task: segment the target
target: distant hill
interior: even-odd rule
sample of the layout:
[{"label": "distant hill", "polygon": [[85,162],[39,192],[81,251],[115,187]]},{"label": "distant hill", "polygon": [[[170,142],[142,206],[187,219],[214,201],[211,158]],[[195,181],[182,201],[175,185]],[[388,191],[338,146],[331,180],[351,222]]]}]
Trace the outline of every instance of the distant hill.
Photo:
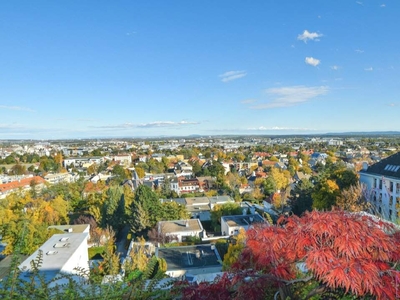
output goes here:
[{"label": "distant hill", "polygon": [[400,135],[400,131],[374,131],[370,132],[346,132],[332,133],[328,133],[322,135],[329,136],[395,136]]}]

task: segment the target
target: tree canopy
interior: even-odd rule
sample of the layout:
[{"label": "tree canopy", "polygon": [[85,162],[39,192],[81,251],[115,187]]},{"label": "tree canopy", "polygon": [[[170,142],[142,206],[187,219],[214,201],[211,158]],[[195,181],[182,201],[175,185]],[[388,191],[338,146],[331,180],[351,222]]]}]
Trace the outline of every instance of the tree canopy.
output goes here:
[{"label": "tree canopy", "polygon": [[207,299],[202,297],[225,299],[271,299],[273,294],[278,293],[281,299],[308,299],[314,295],[341,297],[346,295],[359,297],[368,296],[378,299],[399,299],[398,285],[400,281],[400,272],[396,267],[400,259],[400,232],[393,224],[381,221],[367,215],[339,211],[321,212],[314,211],[301,216],[280,217],[277,226],[263,225],[247,230],[246,245],[241,255],[228,274],[216,282],[195,287],[189,285],[182,291],[187,299]]}]

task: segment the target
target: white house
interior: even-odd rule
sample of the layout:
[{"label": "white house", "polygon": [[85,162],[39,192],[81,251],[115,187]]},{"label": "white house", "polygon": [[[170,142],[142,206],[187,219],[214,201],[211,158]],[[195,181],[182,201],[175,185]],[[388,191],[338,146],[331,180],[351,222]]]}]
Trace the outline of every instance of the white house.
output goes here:
[{"label": "white house", "polygon": [[257,213],[253,213],[255,214],[239,215],[221,216],[221,231],[223,236],[232,235],[237,235],[242,227],[244,230],[248,230],[252,225],[256,223],[260,223],[264,222],[264,219]]},{"label": "white house", "polygon": [[397,153],[382,160],[370,166],[365,162],[363,165],[363,169],[359,172],[360,178],[360,182],[366,185],[367,189],[367,199],[375,209],[375,213],[379,215],[383,218],[390,221],[394,221],[399,218],[400,214],[399,212],[400,208],[400,152]]},{"label": "white house", "polygon": [[79,281],[77,280],[87,279],[81,275],[84,275],[75,268],[79,268],[84,271],[89,271],[88,245],[87,242],[89,234],[85,232],[86,233],[75,233],[55,234],[50,238],[36,251],[18,266],[21,271],[21,278],[25,280],[31,280],[32,272],[32,268],[31,261],[35,261],[41,254],[42,258],[42,262],[38,267],[41,274],[43,275],[47,282],[53,280],[49,286],[59,285],[68,283],[68,278],[59,277],[63,274],[71,275],[74,280]]},{"label": "white house", "polygon": [[158,231],[163,234],[167,236],[174,236],[176,241],[179,242],[185,241],[187,237],[195,237],[202,238],[207,236],[199,219],[188,219],[186,220],[162,221],[158,222]]},{"label": "white house", "polygon": [[74,177],[69,173],[58,173],[52,174],[50,173],[46,175],[45,174],[44,178],[46,181],[52,184],[57,184],[63,182],[69,183],[74,181]]}]

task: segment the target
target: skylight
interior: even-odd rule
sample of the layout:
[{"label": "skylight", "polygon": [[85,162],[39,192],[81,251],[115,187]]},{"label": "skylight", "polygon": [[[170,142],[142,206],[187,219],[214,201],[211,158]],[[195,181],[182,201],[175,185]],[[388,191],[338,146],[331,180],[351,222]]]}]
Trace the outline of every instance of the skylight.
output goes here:
[{"label": "skylight", "polygon": [[398,165],[393,165],[389,164],[385,166],[384,170],[386,171],[397,172],[400,168],[400,166]]}]

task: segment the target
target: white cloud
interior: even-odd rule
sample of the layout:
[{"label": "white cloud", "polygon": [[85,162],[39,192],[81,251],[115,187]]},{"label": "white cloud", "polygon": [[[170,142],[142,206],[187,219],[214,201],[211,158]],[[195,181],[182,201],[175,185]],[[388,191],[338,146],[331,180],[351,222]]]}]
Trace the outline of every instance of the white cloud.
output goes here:
[{"label": "white cloud", "polygon": [[364,53],[364,50],[356,49],[355,52],[360,53]]},{"label": "white cloud", "polygon": [[336,71],[340,69],[341,67],[337,65],[333,65],[332,67],[331,65],[331,69]]},{"label": "white cloud", "polygon": [[381,4],[381,5],[379,6],[383,8],[387,6],[385,4]]},{"label": "white cloud", "polygon": [[363,2],[357,1],[356,2],[357,4],[362,5],[363,5]]},{"label": "white cloud", "polygon": [[304,128],[298,128],[284,127],[280,127],[278,126],[268,127],[261,126],[257,128],[249,128],[246,130],[259,131],[312,131],[316,129]]},{"label": "white cloud", "polygon": [[366,71],[373,71],[373,68],[371,67],[363,69]]},{"label": "white cloud", "polygon": [[90,128],[111,129],[122,129],[143,128],[151,128],[172,127],[180,127],[199,124],[198,122],[191,122],[183,120],[183,121],[176,122],[172,121],[158,121],[146,123],[137,124],[131,123],[125,123],[114,125],[91,126],[89,126]]},{"label": "white cloud", "polygon": [[142,128],[164,127],[177,127],[181,126],[190,125],[199,124],[198,122],[194,122],[182,121],[178,122],[168,121],[155,121],[157,122],[146,123],[137,125],[137,127]]},{"label": "white cloud", "polygon": [[330,89],[326,86],[318,86],[314,87],[300,86],[287,86],[289,87],[273,88],[267,89],[265,92],[269,95],[275,99],[267,103],[263,103],[256,105],[250,106],[251,109],[267,109],[285,107],[289,107],[297,105],[311,100],[319,96],[327,94]]},{"label": "white cloud", "polygon": [[305,63],[310,65],[314,66],[314,67],[319,65],[320,64],[320,60],[312,57],[306,57],[305,59]]},{"label": "white cloud", "polygon": [[218,76],[220,77],[222,82],[227,82],[241,78],[246,76],[247,74],[247,72],[245,71],[228,71]]},{"label": "white cloud", "polygon": [[25,111],[34,112],[34,110],[30,109],[31,108],[16,106],[12,106],[0,105],[0,109],[11,110],[21,111]]},{"label": "white cloud", "polygon": [[255,99],[244,99],[246,100],[242,100],[241,103],[244,104],[254,103],[258,101]]},{"label": "white cloud", "polygon": [[319,41],[319,38],[323,36],[323,34],[320,34],[316,32],[309,32],[308,30],[304,30],[304,32],[303,33],[298,35],[297,39],[300,40],[304,41],[306,43],[308,40]]}]

